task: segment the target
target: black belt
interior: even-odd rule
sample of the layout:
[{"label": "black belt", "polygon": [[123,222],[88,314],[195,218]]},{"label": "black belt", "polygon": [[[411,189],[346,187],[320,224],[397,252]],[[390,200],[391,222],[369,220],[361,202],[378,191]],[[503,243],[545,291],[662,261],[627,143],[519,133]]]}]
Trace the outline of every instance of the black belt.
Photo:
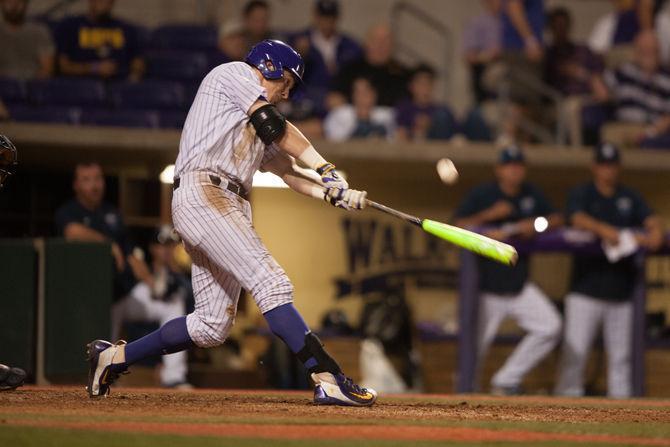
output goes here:
[{"label": "black belt", "polygon": [[[246,200],[247,199],[247,195],[243,187],[240,185],[229,180],[227,183],[226,189],[234,193],[242,198]],[[211,174],[207,176],[213,185],[218,186],[221,184],[222,180],[220,177]],[[173,191],[179,188],[180,184],[180,179],[175,177],[173,185]]]}]

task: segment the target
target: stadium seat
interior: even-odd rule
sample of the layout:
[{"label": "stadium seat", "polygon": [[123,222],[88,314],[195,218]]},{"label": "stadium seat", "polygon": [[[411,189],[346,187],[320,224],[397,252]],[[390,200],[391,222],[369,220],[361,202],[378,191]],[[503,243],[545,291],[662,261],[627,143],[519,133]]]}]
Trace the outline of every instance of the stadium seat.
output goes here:
[{"label": "stadium seat", "polygon": [[152,78],[185,81],[191,81],[203,79],[209,68],[209,61],[207,57],[204,53],[179,51],[156,50],[147,53],[146,58],[148,68],[147,73],[148,77]]},{"label": "stadium seat", "polygon": [[167,81],[149,80],[137,83],[122,83],[114,84],[110,86],[109,94],[113,104],[117,107],[122,108],[152,109],[156,108],[161,109],[171,109],[182,108],[184,105],[184,89],[179,83]]},{"label": "stadium seat", "polygon": [[113,126],[118,127],[143,128],[159,128],[159,116],[156,111],[148,110],[132,110],[104,109],[87,109],[83,111],[80,122],[83,125]]},{"label": "stadium seat", "polygon": [[13,103],[22,102],[26,100],[27,96],[25,86],[21,81],[13,79],[5,78],[0,78],[0,97],[6,104]]},{"label": "stadium seat", "polygon": [[23,104],[8,105],[8,107],[11,119],[16,121],[23,122],[57,123],[60,124],[78,124],[81,113],[81,110],[75,107],[47,106],[38,106]]},{"label": "stadium seat", "polygon": [[107,100],[104,85],[101,81],[86,79],[60,78],[46,80],[37,80],[28,82],[28,95],[30,99],[34,104],[43,105],[64,105],[87,106],[101,106],[105,105]]},{"label": "stadium seat", "polygon": [[149,42],[149,48],[160,49],[210,51],[216,48],[217,40],[217,29],[214,27],[210,27],[186,25],[166,25],[153,30]]}]

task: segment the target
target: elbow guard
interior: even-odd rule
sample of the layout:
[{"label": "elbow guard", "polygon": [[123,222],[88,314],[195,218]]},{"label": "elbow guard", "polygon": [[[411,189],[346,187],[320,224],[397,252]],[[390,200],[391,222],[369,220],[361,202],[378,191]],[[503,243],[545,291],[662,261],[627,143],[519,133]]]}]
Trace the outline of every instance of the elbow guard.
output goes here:
[{"label": "elbow guard", "polygon": [[250,116],[250,121],[255,129],[257,134],[263,142],[264,144],[269,145],[282,137],[286,130],[286,119],[273,104],[267,104],[255,110]]}]

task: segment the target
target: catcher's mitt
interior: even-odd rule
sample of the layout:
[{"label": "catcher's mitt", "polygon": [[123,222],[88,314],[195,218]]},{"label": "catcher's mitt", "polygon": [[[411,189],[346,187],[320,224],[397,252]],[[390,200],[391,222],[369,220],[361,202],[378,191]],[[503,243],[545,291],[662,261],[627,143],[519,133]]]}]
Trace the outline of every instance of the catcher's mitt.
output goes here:
[{"label": "catcher's mitt", "polygon": [[2,188],[7,178],[14,173],[18,162],[17,150],[13,143],[5,135],[0,135],[0,189]]},{"label": "catcher's mitt", "polygon": [[11,368],[5,365],[0,364],[0,391],[13,390],[23,385],[26,378],[26,372],[19,368]]}]

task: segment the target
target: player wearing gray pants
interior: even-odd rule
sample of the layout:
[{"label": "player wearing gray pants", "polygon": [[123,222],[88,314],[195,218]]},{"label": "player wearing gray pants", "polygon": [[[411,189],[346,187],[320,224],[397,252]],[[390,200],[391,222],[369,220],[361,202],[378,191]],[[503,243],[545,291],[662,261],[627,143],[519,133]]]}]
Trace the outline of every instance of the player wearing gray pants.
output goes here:
[{"label": "player wearing gray pants", "polygon": [[[565,300],[565,333],[560,371],[555,391],[559,395],[579,396],[584,394],[584,372],[591,348],[602,324],[608,364],[608,396],[620,398],[630,397],[632,393],[631,368],[632,330],[633,324],[631,299],[637,272],[632,255],[611,263],[603,253],[591,255],[577,255],[574,259],[570,293]],[[619,184],[620,156],[618,149],[611,144],[605,143],[596,147],[594,163],[592,167],[593,181],[575,188],[570,192],[565,212],[574,227],[595,233],[606,244],[618,244],[621,230],[627,228],[644,227],[646,231],[637,235],[637,243],[650,250],[657,250],[663,243],[662,223],[636,191]]]},{"label": "player wearing gray pants", "polygon": [[[551,351],[558,341],[561,329],[561,318],[549,299],[537,286],[528,281],[529,256],[521,255],[515,267],[511,268],[482,258],[478,259],[480,292],[478,334],[478,361],[479,369],[502,321],[512,317],[527,334],[492,380],[492,391],[497,394],[516,394],[520,392],[523,377],[543,358]],[[495,170],[497,181],[479,186],[470,193],[456,211],[456,224],[460,226],[491,226],[486,235],[502,241],[510,236],[533,237],[535,233],[534,221],[537,216],[548,216],[551,225],[559,225],[562,219],[553,209],[539,189],[525,181],[526,173],[524,154],[517,146],[509,146],[502,150]]]}]

